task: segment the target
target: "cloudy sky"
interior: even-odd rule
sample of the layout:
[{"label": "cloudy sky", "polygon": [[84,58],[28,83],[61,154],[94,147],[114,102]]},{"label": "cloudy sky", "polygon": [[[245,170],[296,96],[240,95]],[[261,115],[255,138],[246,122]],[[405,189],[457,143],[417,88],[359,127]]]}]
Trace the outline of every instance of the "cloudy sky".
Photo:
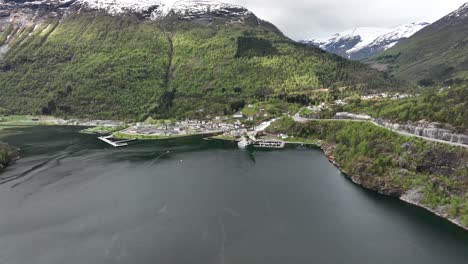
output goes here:
[{"label": "cloudy sky", "polygon": [[[221,0],[222,2],[235,3],[246,7],[252,11],[258,16],[273,23],[281,29],[285,34],[294,39],[323,38],[339,32],[357,27],[377,27],[392,28],[404,24],[414,22],[433,22],[461,6],[466,0]],[[165,0],[169,2],[173,2],[173,0]]]}]

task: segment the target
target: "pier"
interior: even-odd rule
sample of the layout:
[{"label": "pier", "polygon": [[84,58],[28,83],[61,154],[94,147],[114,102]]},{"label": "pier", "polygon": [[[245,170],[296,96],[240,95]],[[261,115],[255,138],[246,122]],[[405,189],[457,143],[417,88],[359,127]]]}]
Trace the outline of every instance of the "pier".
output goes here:
[{"label": "pier", "polygon": [[134,139],[124,140],[116,141],[112,141],[113,137],[111,134],[110,136],[102,137],[98,137],[98,139],[109,144],[114,147],[121,147],[128,146],[128,142],[131,142],[136,140]]},{"label": "pier", "polygon": [[285,147],[286,143],[286,142],[278,140],[272,139],[252,139],[244,137],[238,142],[239,149],[240,148],[246,148],[251,145],[256,148],[273,148],[280,149]]},{"label": "pier", "polygon": [[259,148],[278,148],[278,149],[286,147],[285,146],[285,142],[283,141],[276,140],[258,139],[253,143],[254,147]]}]

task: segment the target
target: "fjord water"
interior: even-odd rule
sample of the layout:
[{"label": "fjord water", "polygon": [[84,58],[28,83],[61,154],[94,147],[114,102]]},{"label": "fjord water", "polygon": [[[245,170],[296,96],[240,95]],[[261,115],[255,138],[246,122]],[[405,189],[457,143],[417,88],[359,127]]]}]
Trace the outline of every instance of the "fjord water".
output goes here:
[{"label": "fjord water", "polygon": [[0,187],[0,263],[20,264],[145,263],[195,264],[226,263],[258,264],[311,263],[450,263],[468,263],[468,233],[429,213],[396,200],[366,191],[347,180],[329,163],[318,149],[290,149],[279,151],[241,151],[233,144],[196,139],[153,142],[138,142],[126,148],[114,149],[97,140],[96,136],[80,135],[77,128],[50,127],[8,129],[0,131],[0,139],[22,148],[22,159],[0,175],[3,183]]}]

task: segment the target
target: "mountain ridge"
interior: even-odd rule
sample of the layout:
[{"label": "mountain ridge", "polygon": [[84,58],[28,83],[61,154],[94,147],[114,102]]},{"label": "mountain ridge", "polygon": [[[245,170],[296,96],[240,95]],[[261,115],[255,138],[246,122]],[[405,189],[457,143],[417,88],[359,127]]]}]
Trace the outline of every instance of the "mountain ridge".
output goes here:
[{"label": "mountain ridge", "polygon": [[[395,81],[361,63],[348,61],[315,48],[300,44],[286,37],[272,24],[262,20],[246,9],[230,5],[216,5],[214,9],[211,1],[179,2],[179,11],[170,11],[161,19],[155,19],[155,9],[158,13],[163,7],[146,5],[144,9],[129,6],[123,14],[110,12],[107,5],[92,9],[76,5],[76,1],[56,1],[48,0],[35,3],[12,1],[5,5],[0,5],[0,10],[4,15],[0,17],[0,104],[5,114],[39,114],[125,120],[143,120],[147,118],[193,117],[198,118],[213,115],[226,115],[239,110],[248,102],[263,100],[273,100],[276,105],[284,108],[286,103],[307,101],[320,88],[340,89],[349,93],[361,92],[397,86]],[[198,9],[187,10],[187,5],[181,3],[195,4]]]},{"label": "mountain ridge", "polygon": [[421,30],[409,38],[382,53],[371,58],[365,61],[375,68],[385,71],[391,75],[418,83],[423,86],[429,86],[439,83],[445,83],[449,85],[460,82],[468,79],[468,38],[466,33],[468,30],[468,2],[459,8]]},{"label": "mountain ridge", "polygon": [[399,42],[409,37],[429,24],[425,22],[413,23],[407,24],[394,28],[383,28],[361,27],[335,34],[330,38],[323,40],[307,40],[301,42],[311,45],[317,46],[331,53],[333,53],[348,59],[361,60],[371,57],[378,54],[395,45]]}]

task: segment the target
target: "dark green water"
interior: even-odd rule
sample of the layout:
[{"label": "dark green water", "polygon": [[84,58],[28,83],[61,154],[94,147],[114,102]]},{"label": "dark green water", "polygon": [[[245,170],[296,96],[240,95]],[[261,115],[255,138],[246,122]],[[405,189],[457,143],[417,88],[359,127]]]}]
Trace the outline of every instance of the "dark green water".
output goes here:
[{"label": "dark green water", "polygon": [[420,209],[362,189],[344,178],[317,150],[292,149],[280,151],[260,151],[251,153],[237,149],[236,145],[200,140],[153,142],[138,143],[124,149],[114,149],[98,141],[95,136],[79,135],[74,128],[49,128],[14,129],[0,132],[1,139],[21,147],[23,158],[0,176],[4,180],[9,180],[0,186],[0,263],[13,264],[67,264],[118,263],[205,264],[218,263],[261,264],[366,263],[393,264],[397,263],[426,264],[437,263],[468,264],[468,233]]}]

